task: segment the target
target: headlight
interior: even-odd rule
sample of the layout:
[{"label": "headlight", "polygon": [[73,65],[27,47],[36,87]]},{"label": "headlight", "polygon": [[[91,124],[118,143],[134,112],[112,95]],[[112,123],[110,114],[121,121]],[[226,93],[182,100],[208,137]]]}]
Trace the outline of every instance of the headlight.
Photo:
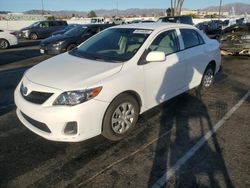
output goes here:
[{"label": "headlight", "polygon": [[52,46],[55,47],[60,46],[64,41],[59,41],[61,42],[53,43]]},{"label": "headlight", "polygon": [[30,30],[24,30],[21,32],[26,33],[30,32],[28,31]]},{"label": "headlight", "polygon": [[82,103],[91,99],[95,97],[99,94],[102,89],[102,87],[98,87],[96,88],[95,88],[84,90],[69,91],[65,92],[58,96],[56,100],[54,101],[53,105],[62,105],[73,106]]}]

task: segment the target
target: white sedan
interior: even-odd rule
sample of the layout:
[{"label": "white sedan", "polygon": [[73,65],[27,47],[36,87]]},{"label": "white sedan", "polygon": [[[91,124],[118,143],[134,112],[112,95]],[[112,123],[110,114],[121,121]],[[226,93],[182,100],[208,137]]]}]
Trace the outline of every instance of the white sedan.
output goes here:
[{"label": "white sedan", "polygon": [[17,34],[15,32],[6,30],[0,29],[0,49],[6,49],[10,47],[11,46],[17,45],[18,43],[18,39],[15,35]]},{"label": "white sedan", "polygon": [[167,23],[150,23],[118,26],[107,29],[91,38],[70,52],[56,56],[37,65],[27,71],[15,91],[15,102],[17,106],[17,114],[21,122],[33,132],[47,139],[57,141],[78,142],[101,134],[111,140],[120,140],[129,134],[135,125],[140,114],[163,102],[168,100],[188,90],[199,86],[205,88],[211,85],[215,75],[221,67],[221,60],[219,44],[216,40],[212,40],[193,26]]}]

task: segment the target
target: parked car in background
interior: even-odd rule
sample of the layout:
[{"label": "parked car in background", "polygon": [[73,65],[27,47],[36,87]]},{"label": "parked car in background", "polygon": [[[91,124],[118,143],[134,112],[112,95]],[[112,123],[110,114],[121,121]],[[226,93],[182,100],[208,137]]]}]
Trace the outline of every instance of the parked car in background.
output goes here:
[{"label": "parked car in background", "polygon": [[111,18],[109,23],[118,25],[123,24],[125,24],[125,20],[123,18],[117,17],[113,17],[115,18]]},{"label": "parked car in background", "polygon": [[13,31],[11,31],[0,29],[0,49],[6,49],[10,47],[11,46],[17,45],[18,43],[18,38],[16,37],[16,33]]},{"label": "parked car in background", "polygon": [[142,23],[152,23],[156,21],[150,20],[134,20],[127,23],[129,24]]},{"label": "parked car in background", "polygon": [[107,138],[115,141],[123,139],[133,130],[140,114],[194,87],[208,88],[212,85],[215,74],[221,69],[221,59],[218,41],[210,39],[195,27],[182,24],[148,23],[146,24],[131,24],[112,27],[94,36],[72,51],[51,58],[33,67],[26,72],[17,87],[14,96],[17,109],[17,116],[25,126],[35,133],[49,140],[71,142],[79,142],[101,134]]},{"label": "parked car in background", "polygon": [[78,24],[70,24],[68,25],[64,28],[63,29],[52,33],[51,36],[59,35],[63,34],[74,27],[80,25]]},{"label": "parked car in background", "polygon": [[194,25],[193,20],[191,16],[165,16],[167,17],[163,17],[159,18],[157,22],[165,22],[176,23],[180,23],[185,24]]},{"label": "parked car in background", "polygon": [[91,19],[91,23],[98,24],[98,23],[101,24],[106,23],[106,21],[105,17],[94,17],[92,18]]},{"label": "parked car in background", "polygon": [[222,31],[222,21],[218,20],[212,20],[210,21],[202,22],[195,25],[197,28],[201,30],[205,33],[211,38],[215,39],[219,39]]},{"label": "parked car in background", "polygon": [[64,29],[67,25],[68,25],[66,21],[61,21],[57,20],[59,21],[40,21],[36,22],[28,27],[26,27],[20,30],[19,35],[21,37],[34,40],[42,38],[46,38],[50,36],[53,32]]},{"label": "parked car in background", "polygon": [[74,27],[62,35],[58,35],[47,38],[41,41],[40,46],[40,52],[43,54],[53,54],[53,55],[61,53],[72,50],[74,48],[89,38],[101,31],[109,27],[114,26],[111,24],[90,24],[86,25],[79,25]]}]

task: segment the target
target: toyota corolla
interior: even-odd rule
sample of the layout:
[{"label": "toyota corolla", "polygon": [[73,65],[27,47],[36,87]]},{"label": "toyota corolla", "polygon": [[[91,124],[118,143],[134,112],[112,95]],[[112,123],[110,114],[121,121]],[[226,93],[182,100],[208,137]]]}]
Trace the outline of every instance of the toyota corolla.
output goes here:
[{"label": "toyota corolla", "polygon": [[57,141],[75,142],[82,141],[101,134],[111,140],[120,140],[131,132],[137,121],[139,114],[194,87],[206,88],[211,86],[215,75],[221,67],[221,59],[218,41],[210,39],[203,33],[193,26],[169,23],[149,23],[145,24],[123,25],[107,29],[92,37],[73,50],[49,59],[33,67],[26,72],[15,91],[15,101],[17,108],[17,114],[21,122],[29,129],[35,133],[47,139]]}]

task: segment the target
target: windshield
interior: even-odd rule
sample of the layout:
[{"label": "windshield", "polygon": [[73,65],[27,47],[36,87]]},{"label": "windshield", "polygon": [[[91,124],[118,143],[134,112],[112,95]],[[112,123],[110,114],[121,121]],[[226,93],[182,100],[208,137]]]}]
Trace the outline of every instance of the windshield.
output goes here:
[{"label": "windshield", "polygon": [[132,58],[140,48],[153,30],[132,29],[122,28],[112,28],[114,29],[109,29],[102,32],[96,35],[84,43],[74,50],[70,52],[70,54],[81,57],[89,59],[93,59],[98,60],[110,62],[123,62],[128,60]]},{"label": "windshield", "polygon": [[80,26],[82,27],[74,27],[70,29],[66,32],[63,34],[70,36],[77,36],[81,34],[85,31],[87,27]]}]

